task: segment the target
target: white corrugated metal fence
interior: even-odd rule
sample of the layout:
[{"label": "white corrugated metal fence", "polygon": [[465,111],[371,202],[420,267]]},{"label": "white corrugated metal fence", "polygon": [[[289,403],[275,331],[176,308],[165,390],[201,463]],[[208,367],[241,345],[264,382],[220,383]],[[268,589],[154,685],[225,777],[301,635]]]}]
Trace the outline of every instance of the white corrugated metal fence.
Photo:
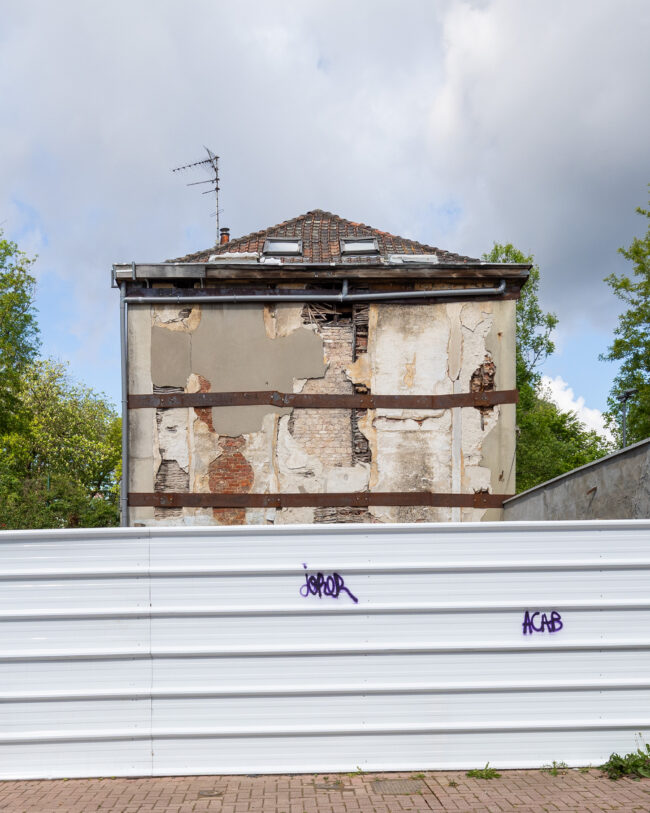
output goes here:
[{"label": "white corrugated metal fence", "polygon": [[605,522],[316,526],[8,532],[0,533],[0,778],[379,770],[476,767],[488,761],[496,767],[533,767],[555,760],[575,764],[600,763],[613,751],[632,750],[638,733],[650,730],[650,521]]}]

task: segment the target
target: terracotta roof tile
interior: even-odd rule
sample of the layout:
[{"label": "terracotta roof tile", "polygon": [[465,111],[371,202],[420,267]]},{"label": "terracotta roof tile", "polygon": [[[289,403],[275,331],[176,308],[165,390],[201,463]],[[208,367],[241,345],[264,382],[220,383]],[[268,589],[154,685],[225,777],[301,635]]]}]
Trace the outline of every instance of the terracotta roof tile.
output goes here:
[{"label": "terracotta roof tile", "polygon": [[399,254],[435,254],[440,262],[480,262],[476,259],[457,254],[381,231],[364,224],[350,221],[326,211],[315,209],[297,217],[259,231],[231,240],[227,243],[175,259],[169,262],[207,262],[211,256],[229,252],[262,252],[266,237],[302,238],[303,252],[301,257],[284,256],[283,262],[329,263],[333,262],[376,263],[378,255],[342,256],[340,250],[340,237],[377,237],[380,255]]}]

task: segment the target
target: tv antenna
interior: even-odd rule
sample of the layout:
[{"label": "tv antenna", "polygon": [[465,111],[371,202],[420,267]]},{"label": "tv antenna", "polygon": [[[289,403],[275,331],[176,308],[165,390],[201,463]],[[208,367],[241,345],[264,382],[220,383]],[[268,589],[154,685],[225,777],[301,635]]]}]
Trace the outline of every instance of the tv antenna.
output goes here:
[{"label": "tv antenna", "polygon": [[215,214],[216,218],[216,236],[215,245],[219,244],[220,235],[219,222],[219,175],[218,168],[219,156],[215,155],[210,149],[204,147],[209,158],[171,169],[173,173],[184,171],[198,167],[205,167],[209,169],[212,175],[207,179],[195,182],[191,182],[186,185],[191,186],[205,184],[211,184],[211,188],[201,194],[215,194],[216,210]]}]

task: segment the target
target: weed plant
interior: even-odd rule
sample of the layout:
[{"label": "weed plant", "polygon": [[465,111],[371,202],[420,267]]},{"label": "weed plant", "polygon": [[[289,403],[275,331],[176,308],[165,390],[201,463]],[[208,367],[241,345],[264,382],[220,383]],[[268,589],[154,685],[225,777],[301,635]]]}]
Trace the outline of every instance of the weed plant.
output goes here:
[{"label": "weed plant", "polygon": [[558,762],[554,760],[551,765],[546,765],[541,768],[541,771],[548,773],[553,776],[563,775],[568,771],[568,766],[564,761]]},{"label": "weed plant", "polygon": [[494,778],[498,778],[502,775],[494,769],[489,767],[489,761],[484,768],[480,769],[473,769],[467,772],[466,775],[471,778],[476,778],[488,780]]},{"label": "weed plant", "polygon": [[624,756],[614,753],[610,757],[600,768],[611,780],[617,780],[625,776],[629,776],[638,782],[641,778],[650,778],[650,744],[645,744],[645,748],[640,747],[635,751]]}]

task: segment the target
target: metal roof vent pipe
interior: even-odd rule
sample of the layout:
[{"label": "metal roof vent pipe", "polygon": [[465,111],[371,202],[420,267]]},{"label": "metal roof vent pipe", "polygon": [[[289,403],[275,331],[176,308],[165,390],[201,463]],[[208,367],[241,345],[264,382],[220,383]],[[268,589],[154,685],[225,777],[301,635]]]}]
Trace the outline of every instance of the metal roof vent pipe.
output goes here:
[{"label": "metal roof vent pipe", "polygon": [[230,231],[228,227],[220,228],[220,246],[229,242],[230,235]]}]

